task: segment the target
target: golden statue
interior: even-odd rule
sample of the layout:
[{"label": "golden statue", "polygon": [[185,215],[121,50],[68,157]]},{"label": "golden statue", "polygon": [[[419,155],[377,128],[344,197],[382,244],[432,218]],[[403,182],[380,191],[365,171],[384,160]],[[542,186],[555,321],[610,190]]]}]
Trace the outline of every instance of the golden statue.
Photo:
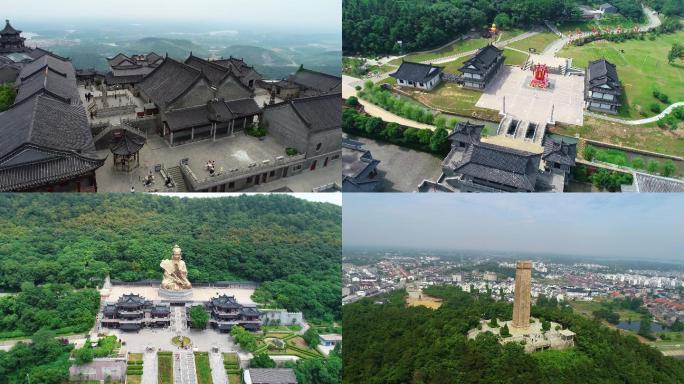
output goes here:
[{"label": "golden statue", "polygon": [[187,278],[187,270],[185,262],[182,259],[180,246],[176,245],[173,247],[172,259],[166,259],[161,262],[160,266],[164,271],[164,277],[161,284],[161,288],[168,290],[186,290],[192,288],[191,284]]}]

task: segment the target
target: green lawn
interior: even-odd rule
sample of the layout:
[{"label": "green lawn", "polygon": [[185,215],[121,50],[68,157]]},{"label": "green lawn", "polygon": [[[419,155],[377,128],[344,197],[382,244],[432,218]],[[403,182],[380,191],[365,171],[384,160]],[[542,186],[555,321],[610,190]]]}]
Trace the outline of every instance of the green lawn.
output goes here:
[{"label": "green lawn", "polygon": [[211,384],[213,383],[211,374],[211,370],[209,362],[208,352],[195,352],[195,362],[197,377],[198,384]]},{"label": "green lawn", "polygon": [[161,352],[157,354],[158,362],[158,384],[173,384],[173,356],[171,352]]},{"label": "green lawn", "polygon": [[242,382],[241,377],[241,375],[237,374],[229,374],[228,376],[227,374],[228,382],[230,384],[239,384]]},{"label": "green lawn", "polygon": [[416,99],[429,107],[436,108],[451,113],[462,116],[479,118],[487,120],[498,119],[498,111],[481,108],[475,106],[481,95],[481,92],[460,87],[457,84],[444,82],[430,92],[416,92]]},{"label": "green lawn", "polygon": [[541,52],[548,45],[552,42],[558,39],[558,36],[553,33],[549,32],[543,32],[523,40],[510,44],[509,46],[523,51],[528,52],[530,48],[534,48],[537,52]]},{"label": "green lawn", "polygon": [[[594,300],[596,301],[571,301],[570,304],[575,311],[591,317],[593,312],[602,308],[603,301]],[[617,309],[616,307],[615,312],[619,314],[621,321],[626,321],[631,318],[634,321],[638,321],[642,315],[638,312],[627,309]]]},{"label": "green lawn", "polygon": [[605,17],[602,19],[592,20],[563,24],[557,28],[563,33],[575,33],[578,29],[583,32],[591,32],[594,27],[603,29],[608,28],[614,29],[621,26],[624,29],[630,29],[639,24],[633,21],[629,20],[618,14]]},{"label": "green lawn", "polygon": [[[427,53],[420,53],[410,54],[405,57],[404,60],[409,61],[416,61],[420,62],[451,56],[459,53],[466,52],[481,48],[494,41],[489,38],[473,38],[475,39],[461,40],[450,45],[438,51]],[[512,30],[510,31],[504,31],[501,40],[505,40],[520,35],[526,31],[520,30]],[[400,65],[401,59],[390,62],[390,64]]]},{"label": "green lawn", "polygon": [[504,53],[505,59],[504,63],[508,65],[512,65],[521,66],[526,62],[529,55],[515,50],[509,49],[504,49]]},{"label": "green lawn", "polygon": [[631,40],[621,43],[598,41],[579,47],[568,45],[557,55],[561,57],[573,57],[573,66],[580,67],[586,67],[589,61],[604,58],[617,66],[618,75],[622,84],[625,107],[620,111],[620,115],[626,118],[636,119],[654,115],[649,106],[653,103],[659,103],[663,109],[666,105],[653,98],[653,90],[657,89],[669,96],[671,102],[684,101],[684,86],[675,86],[684,84],[684,61],[672,65],[667,63],[667,56],[673,43],[684,41],[684,30],[673,34],[662,35],[654,41],[647,40]]}]

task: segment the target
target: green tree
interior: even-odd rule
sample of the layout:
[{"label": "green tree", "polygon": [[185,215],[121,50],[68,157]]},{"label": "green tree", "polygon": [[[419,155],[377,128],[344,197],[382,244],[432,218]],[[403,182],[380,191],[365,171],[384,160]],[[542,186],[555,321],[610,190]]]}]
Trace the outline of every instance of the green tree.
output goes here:
[{"label": "green tree", "polygon": [[660,163],[654,160],[649,160],[647,164],[647,170],[648,172],[653,174],[657,173],[660,167]]},{"label": "green tree", "polygon": [[256,349],[257,343],[256,337],[251,333],[247,331],[241,326],[233,326],[231,329],[231,335],[235,340],[236,343],[240,345],[240,347],[249,352],[252,352]]},{"label": "green tree", "polygon": [[261,353],[259,354],[258,354],[252,359],[250,363],[250,367],[255,368],[274,368],[276,367],[276,363],[270,357],[267,353]]},{"label": "green tree", "polygon": [[199,305],[190,307],[189,314],[192,328],[199,329],[204,329],[209,321],[209,316],[205,309]]},{"label": "green tree", "polygon": [[669,177],[673,175],[676,171],[676,167],[672,160],[667,159],[663,164],[662,169],[662,175],[666,177]]},{"label": "green tree", "polygon": [[499,327],[498,322],[496,317],[493,317],[489,323],[489,327],[493,328],[497,328]]},{"label": "green tree", "polygon": [[494,23],[496,24],[498,28],[503,29],[508,29],[511,25],[511,21],[509,16],[505,13],[498,13],[494,19]]},{"label": "green tree", "polygon": [[16,97],[16,92],[12,86],[5,84],[0,84],[0,112],[1,112],[9,108],[13,104]]},{"label": "green tree", "polygon": [[320,338],[318,332],[313,328],[309,328],[302,336],[305,341],[310,348],[315,349],[318,345],[320,341]]},{"label": "green tree", "polygon": [[678,43],[674,43],[671,49],[668,54],[668,61],[671,65],[672,64],[678,59],[684,56],[684,44]]},{"label": "green tree", "polygon": [[505,338],[509,337],[511,336],[510,331],[507,325],[508,324],[504,324],[504,325],[500,330],[500,335]]},{"label": "green tree", "polygon": [[350,96],[346,101],[346,105],[347,105],[351,107],[357,107],[359,104],[358,98],[355,96]]},{"label": "green tree", "polygon": [[444,128],[437,128],[432,135],[430,142],[430,149],[435,152],[439,152],[446,151],[448,147],[448,140],[449,132]]}]

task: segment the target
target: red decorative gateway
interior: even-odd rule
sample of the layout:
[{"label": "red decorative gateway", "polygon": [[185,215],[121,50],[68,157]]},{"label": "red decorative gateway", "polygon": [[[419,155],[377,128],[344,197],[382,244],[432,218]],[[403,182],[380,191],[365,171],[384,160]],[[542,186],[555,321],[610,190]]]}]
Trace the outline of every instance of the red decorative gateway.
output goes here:
[{"label": "red decorative gateway", "polygon": [[530,87],[541,88],[549,88],[548,73],[548,66],[545,64],[536,64],[532,66],[533,78],[530,83]]}]

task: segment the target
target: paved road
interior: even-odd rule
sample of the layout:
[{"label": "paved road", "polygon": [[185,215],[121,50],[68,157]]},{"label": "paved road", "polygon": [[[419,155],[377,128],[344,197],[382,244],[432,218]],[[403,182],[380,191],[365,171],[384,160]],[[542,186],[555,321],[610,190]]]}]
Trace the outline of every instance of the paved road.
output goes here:
[{"label": "paved road", "polygon": [[653,123],[659,120],[669,114],[673,109],[677,107],[684,106],[684,102],[679,102],[672,104],[659,114],[655,116],[643,119],[633,120],[626,120],[604,115],[587,111],[585,111],[585,115],[593,117],[599,119],[618,123],[628,125],[639,125],[644,124]]},{"label": "paved road", "polygon": [[[387,111],[364,100],[360,99],[358,100],[364,107],[367,113],[373,116],[382,118],[385,122],[394,122],[406,126],[420,128],[434,129],[435,127],[431,125],[424,124],[407,119]],[[347,98],[356,95],[355,87],[359,85],[363,86],[364,80],[345,75],[342,76],[343,92],[343,97]]]},{"label": "paved road", "polygon": [[228,384],[228,380],[224,366],[223,357],[220,352],[209,352],[209,359],[212,375],[213,384]]},{"label": "paved road", "polygon": [[143,356],[143,374],[141,378],[141,384],[158,384],[158,380],[157,376],[158,372],[157,361],[157,357],[156,352],[145,352]]}]

